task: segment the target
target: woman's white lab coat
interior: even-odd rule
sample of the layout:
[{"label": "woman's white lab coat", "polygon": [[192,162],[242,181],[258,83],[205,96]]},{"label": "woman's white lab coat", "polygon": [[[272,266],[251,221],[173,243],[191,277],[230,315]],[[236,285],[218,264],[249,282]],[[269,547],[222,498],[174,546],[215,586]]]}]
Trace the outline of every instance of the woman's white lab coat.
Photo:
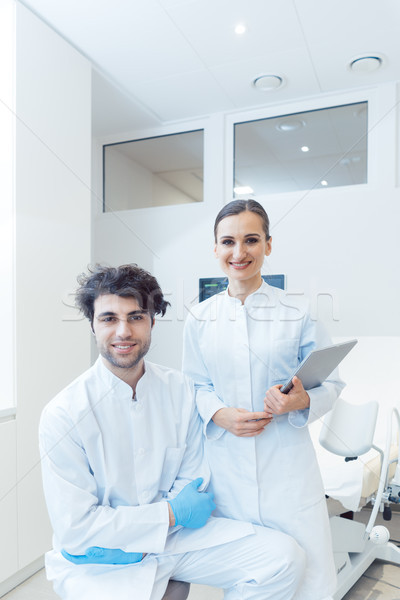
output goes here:
[{"label": "woman's white lab coat", "polygon": [[[232,524],[212,518],[201,529],[169,528],[167,499],[173,497],[189,482],[201,475],[207,484],[209,473],[202,454],[201,422],[195,410],[193,384],[179,372],[146,362],[146,371],[138,383],[134,401],[131,387],[110,372],[99,358],[95,365],[76,380],[47,405],[42,415],[40,427],[40,442],[44,489],[53,531],[53,550],[46,555],[47,572],[61,598],[110,598],[147,600],[150,596],[160,554],[182,553],[214,546],[240,538],[252,532],[252,525],[245,523]],[[149,553],[140,563],[125,565],[75,565],[60,555],[61,548],[74,555],[84,554],[90,546],[121,549],[127,552]]]},{"label": "woman's white lab coat", "polygon": [[252,411],[262,411],[265,392],[272,386],[286,381],[300,361],[314,348],[330,345],[330,339],[317,323],[311,319],[305,299],[299,296],[291,296],[264,283],[259,289],[248,297],[243,305],[238,299],[230,297],[226,291],[203,302],[192,309],[185,324],[183,370],[194,379],[197,390],[197,405],[204,422],[206,455],[211,469],[211,486],[217,506],[216,515],[246,520],[281,530],[293,536],[308,553],[308,566],[304,585],[296,598],[303,600],[320,600],[334,591],[335,579],[328,519],[323,488],[314,450],[306,425],[331,409],[343,386],[335,372],[323,386],[310,391],[310,408],[275,417],[258,437],[238,437],[215,425],[211,419],[217,410],[227,406],[240,407]]}]

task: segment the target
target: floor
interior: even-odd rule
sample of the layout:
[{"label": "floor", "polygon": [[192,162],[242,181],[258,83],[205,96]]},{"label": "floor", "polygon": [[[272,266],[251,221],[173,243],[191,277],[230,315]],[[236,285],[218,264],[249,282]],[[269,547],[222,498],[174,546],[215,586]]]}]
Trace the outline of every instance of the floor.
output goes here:
[{"label": "floor", "polygon": [[[343,600],[400,600],[400,566],[375,561],[358,581],[354,587],[344,596]],[[46,579],[43,569],[6,595],[2,600],[57,600],[58,598],[53,591],[51,585]],[[223,591],[205,586],[192,585],[188,600],[221,600],[223,596]],[[392,540],[400,546],[400,512],[393,512],[392,521],[388,524],[378,517],[376,524],[385,524],[389,527]],[[366,522],[369,514],[368,509],[365,509],[355,517],[361,521]]]}]

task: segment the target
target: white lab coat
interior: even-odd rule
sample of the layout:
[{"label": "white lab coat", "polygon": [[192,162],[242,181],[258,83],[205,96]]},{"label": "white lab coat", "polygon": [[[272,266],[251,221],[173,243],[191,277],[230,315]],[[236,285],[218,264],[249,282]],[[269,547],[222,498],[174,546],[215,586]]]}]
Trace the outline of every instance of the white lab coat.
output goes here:
[{"label": "white lab coat", "polygon": [[248,438],[236,436],[216,426],[210,419],[217,410],[226,406],[240,407],[252,411],[262,411],[265,392],[273,385],[285,382],[302,359],[314,348],[330,345],[330,339],[317,323],[311,320],[306,300],[299,296],[288,296],[283,291],[264,284],[246,299],[244,305],[225,291],[193,307],[185,323],[183,369],[195,381],[197,392],[197,405],[204,422],[206,455],[211,469],[211,486],[217,506],[216,515],[246,520],[278,529],[293,536],[306,551],[308,558],[307,572],[301,591],[296,598],[303,600],[321,600],[335,589],[335,575],[331,550],[329,526],[322,483],[313,446],[306,425],[329,411],[344,385],[335,372],[324,385],[310,391],[310,408],[275,417],[260,436]]},{"label": "white lab coat", "polygon": [[[160,553],[164,555],[208,548],[246,536],[254,530],[250,524],[229,522],[212,517],[202,529],[169,528],[168,506],[165,499],[174,497],[188,482],[200,476],[208,483],[209,475],[202,449],[201,422],[195,409],[193,384],[179,372],[146,362],[144,375],[137,384],[136,400],[132,400],[132,388],[107,369],[99,358],[94,366],[77,379],[50,402],[43,412],[40,425],[40,444],[45,497],[54,533],[53,550],[46,555],[47,573],[61,597],[86,597],[83,590],[101,573],[105,584],[114,590],[117,600],[146,599],[150,597],[157,566],[154,556]],[[127,552],[149,553],[141,563],[129,565],[75,565],[62,557],[61,548],[74,555],[82,554],[91,546],[122,549]],[[114,595],[104,593],[104,599]]]}]

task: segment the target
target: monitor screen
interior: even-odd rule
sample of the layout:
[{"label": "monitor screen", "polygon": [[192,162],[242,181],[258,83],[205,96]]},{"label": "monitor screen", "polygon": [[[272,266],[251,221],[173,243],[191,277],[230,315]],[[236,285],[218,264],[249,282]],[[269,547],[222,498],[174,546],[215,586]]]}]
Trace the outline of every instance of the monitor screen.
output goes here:
[{"label": "monitor screen", "polygon": [[[224,277],[215,277],[211,278],[199,278],[199,303],[226,289],[228,284],[228,279]],[[273,275],[262,275],[263,280],[270,285],[281,289],[285,289],[285,274],[275,274]]]}]

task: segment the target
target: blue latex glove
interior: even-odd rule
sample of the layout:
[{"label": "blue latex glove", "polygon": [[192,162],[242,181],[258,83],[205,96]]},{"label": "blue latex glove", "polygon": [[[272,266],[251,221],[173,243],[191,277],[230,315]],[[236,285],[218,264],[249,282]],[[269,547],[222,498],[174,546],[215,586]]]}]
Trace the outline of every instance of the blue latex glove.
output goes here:
[{"label": "blue latex glove", "polygon": [[212,512],[216,507],[213,501],[213,494],[205,492],[199,492],[198,488],[203,481],[202,477],[197,479],[186,485],[180,493],[173,499],[169,501],[171,507],[175,517],[175,525],[181,525],[190,528],[199,528],[204,526]]},{"label": "blue latex glove", "polygon": [[63,550],[61,550],[62,555],[68,560],[76,564],[129,564],[139,562],[143,559],[143,553],[128,553],[118,549],[111,549],[99,547],[89,547],[84,555],[72,555]]}]

